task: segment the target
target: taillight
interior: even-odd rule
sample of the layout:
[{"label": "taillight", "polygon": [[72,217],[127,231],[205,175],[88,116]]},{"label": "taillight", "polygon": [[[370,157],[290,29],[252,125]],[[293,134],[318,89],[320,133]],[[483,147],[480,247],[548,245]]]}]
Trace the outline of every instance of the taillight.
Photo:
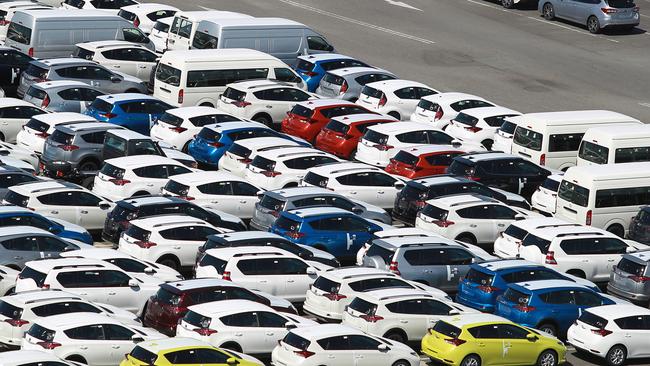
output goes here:
[{"label": "taillight", "polygon": [[449,339],[445,339],[445,343],[446,342],[455,346],[459,346],[465,343],[466,343],[466,341],[461,339],[455,338],[451,338]]},{"label": "taillight", "polygon": [[282,172],[272,171],[264,170],[266,171],[262,171],[262,174],[267,177],[275,177],[282,174],[280,173]]},{"label": "taillight", "polygon": [[216,141],[217,142],[212,142],[207,145],[209,145],[213,147],[219,148],[224,146],[224,144],[220,142]]},{"label": "taillight", "polygon": [[640,283],[644,283],[650,281],[650,277],[646,276],[631,275],[626,278],[628,278],[635,282]]},{"label": "taillight", "polygon": [[465,127],[465,130],[475,133],[481,131],[482,129],[483,128],[472,126],[470,127]]},{"label": "taillight", "polygon": [[276,218],[280,216],[280,212],[276,210],[270,212],[270,214],[275,217],[276,217]]},{"label": "taillight", "polygon": [[49,95],[46,94],[45,97],[42,102],[41,107],[43,108],[45,108],[49,105],[50,101]]},{"label": "taillight", "polygon": [[288,232],[287,235],[290,238],[296,240],[301,238],[305,236],[305,234],[301,232],[290,231],[292,232]]},{"label": "taillight", "polygon": [[454,222],[453,221],[443,220],[435,220],[431,222],[433,223],[440,227],[445,227],[445,228],[450,226],[454,224]]},{"label": "taillight", "polygon": [[618,12],[618,9],[614,8],[601,8],[601,11],[605,14],[613,14]]},{"label": "taillight", "polygon": [[444,113],[441,107],[438,107],[438,108],[435,113],[434,120],[435,121],[439,120],[443,117]]},{"label": "taillight", "polygon": [[389,267],[389,271],[395,274],[399,275],[401,274],[398,267],[398,262],[396,261],[391,261]]},{"label": "taillight", "polygon": [[136,16],[133,22],[134,26],[137,27],[140,25],[140,21],[138,17]]},{"label": "taillight", "polygon": [[112,113],[108,112],[109,113],[99,113],[100,117],[103,117],[109,119],[117,117],[117,114]]},{"label": "taillight", "polygon": [[231,103],[237,107],[242,108],[244,108],[248,106],[252,104],[250,102],[242,101],[235,101]]},{"label": "taillight", "polygon": [[184,100],[184,90],[182,89],[181,88],[178,92],[177,102],[178,104],[182,104]]},{"label": "taillight", "polygon": [[612,333],[612,331],[604,329],[595,329],[591,331],[593,332],[592,333],[599,335],[603,337],[604,337]]},{"label": "taillight", "polygon": [[231,276],[231,272],[229,271],[224,271],[222,275],[222,279],[226,281],[232,281]]},{"label": "taillight", "polygon": [[28,54],[30,57],[34,57],[34,50],[33,48],[29,48],[28,53]]},{"label": "taillight", "polygon": [[375,323],[378,321],[383,320],[384,318],[380,316],[374,315],[361,315],[360,318],[363,319],[368,322]]},{"label": "taillight", "polygon": [[311,71],[302,71],[303,74],[310,77],[313,77],[319,75],[315,72]]},{"label": "taillight", "polygon": [[240,162],[244,164],[248,164],[252,162],[252,159],[246,158],[239,158],[241,159],[236,159]]},{"label": "taillight", "polygon": [[379,107],[383,106],[387,103],[387,99],[385,95],[386,94],[382,94],[382,96],[379,101],[378,105]]},{"label": "taillight", "polygon": [[42,133],[36,133],[35,136],[45,139],[46,139],[49,135],[51,135],[45,132],[40,132]]},{"label": "taillight", "polygon": [[549,251],[546,253],[545,262],[546,264],[557,265],[557,262],[554,256],[554,251]]},{"label": "taillight", "polygon": [[586,214],[585,223],[585,225],[590,226],[591,226],[592,222],[592,214],[593,216],[592,210],[588,210]]},{"label": "taillight", "polygon": [[198,328],[194,329],[194,333],[195,332],[202,336],[209,336],[213,334],[218,333],[218,331],[216,330],[211,329],[207,328]]},{"label": "taillight", "polygon": [[421,209],[425,207],[426,205],[426,201],[422,200],[418,200],[414,202],[415,206],[419,209]]},{"label": "taillight", "polygon": [[157,245],[156,243],[148,241],[136,241],[135,244],[144,249],[148,249]]},{"label": "taillight", "polygon": [[535,307],[526,305],[516,305],[515,308],[516,309],[522,312],[531,312],[535,310]]},{"label": "taillight", "polygon": [[119,186],[123,186],[127,184],[132,183],[128,180],[124,179],[111,179],[108,181],[114,184]]},{"label": "taillight", "polygon": [[53,342],[48,341],[44,342],[37,342],[37,346],[38,345],[45,349],[51,350],[61,346],[61,344],[56,342]]},{"label": "taillight", "polygon": [[633,12],[638,12],[640,11],[640,7],[638,5],[633,8]]},{"label": "taillight", "polygon": [[57,145],[57,147],[65,151],[73,151],[79,149],[79,147],[75,145]]},{"label": "taillight", "polygon": [[190,196],[178,196],[178,198],[180,198],[184,200],[189,201],[195,200],[195,198]]},{"label": "taillight", "polygon": [[316,353],[305,350],[301,350],[299,351],[294,351],[295,354],[299,356],[304,358],[308,358],[314,355]]},{"label": "taillight", "polygon": [[326,298],[332,301],[339,301],[343,299],[347,298],[347,296],[336,293],[327,293],[323,295]]},{"label": "taillight", "polygon": [[348,89],[348,85],[347,81],[344,81],[340,88],[340,94],[344,94]]},{"label": "taillight", "polygon": [[47,284],[45,283],[41,285],[40,288],[46,290],[50,289],[50,284]]},{"label": "taillight", "polygon": [[373,145],[373,147],[381,151],[387,151],[394,148],[394,146],[383,144],[377,144]]},{"label": "taillight", "polygon": [[499,290],[499,288],[492,286],[486,285],[482,285],[477,287],[478,289],[479,290],[486,293],[491,293],[495,292]]},{"label": "taillight", "polygon": [[14,327],[20,327],[24,325],[29,324],[29,321],[24,320],[20,319],[7,319],[4,321]]},{"label": "taillight", "polygon": [[9,26],[11,22],[9,20],[3,19],[1,20],[0,21],[0,26]]},{"label": "taillight", "polygon": [[540,165],[544,166],[545,164],[546,155],[545,154],[541,154],[540,159]]},{"label": "taillight", "polygon": [[181,133],[187,131],[187,128],[179,127],[173,127],[175,128],[171,128],[171,130],[177,133]]}]

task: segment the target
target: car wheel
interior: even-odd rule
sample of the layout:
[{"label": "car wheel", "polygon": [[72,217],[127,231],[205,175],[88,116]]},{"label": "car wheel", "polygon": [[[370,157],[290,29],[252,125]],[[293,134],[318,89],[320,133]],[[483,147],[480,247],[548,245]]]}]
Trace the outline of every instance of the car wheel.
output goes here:
[{"label": "car wheel", "polygon": [[546,20],[553,20],[555,17],[554,8],[552,4],[550,3],[545,3],[542,10],[543,16]]},{"label": "car wheel", "polygon": [[3,142],[5,141],[5,137],[3,133],[0,133],[0,141],[4,141]]},{"label": "car wheel", "polygon": [[389,116],[393,117],[398,120],[401,120],[401,117],[399,113],[394,111],[392,111],[386,114],[390,115]]},{"label": "car wheel", "polygon": [[615,224],[608,227],[606,230],[607,231],[611,233],[620,237],[620,238],[624,238],[625,232],[624,228],[620,225]]},{"label": "car wheel", "polygon": [[481,362],[480,358],[476,355],[468,355],[461,361],[460,366],[480,366]]},{"label": "car wheel", "polygon": [[88,171],[95,171],[99,169],[99,167],[97,163],[91,160],[88,160],[83,162],[79,165],[78,170],[83,172]]},{"label": "car wheel", "polygon": [[179,270],[180,266],[180,265],[176,259],[169,257],[165,257],[163,258],[158,260],[156,263],[169,267],[177,271]]},{"label": "car wheel", "polygon": [[267,126],[272,128],[273,123],[269,117],[263,115],[259,115],[254,117],[253,116],[252,120],[263,124]]},{"label": "car wheel", "polygon": [[501,0],[502,6],[507,9],[509,9],[514,8],[514,0]]},{"label": "car wheel", "polygon": [[587,25],[586,23],[587,28],[590,33],[595,34],[600,33],[601,29],[598,18],[595,16],[590,16],[587,20]]},{"label": "car wheel", "polygon": [[383,337],[397,342],[404,343],[407,341],[402,332],[393,330],[388,332]]},{"label": "car wheel", "polygon": [[550,335],[556,336],[557,334],[557,327],[554,325],[549,323],[545,323],[536,328],[543,332]]},{"label": "car wheel", "polygon": [[456,236],[456,240],[469,244],[475,245],[477,242],[475,238],[472,235],[468,234],[462,234],[457,237]]},{"label": "car wheel", "polygon": [[201,106],[208,107],[213,107],[214,109],[214,105],[210,103],[206,102],[199,105]]},{"label": "car wheel", "polygon": [[410,363],[404,360],[399,360],[392,364],[392,366],[410,366]]},{"label": "car wheel", "polygon": [[546,351],[542,352],[538,358],[536,366],[556,366],[558,363],[557,353],[551,350],[544,350]]},{"label": "car wheel", "polygon": [[626,348],[621,345],[615,345],[607,352],[606,359],[608,366],[619,366],[625,363],[627,356]]},{"label": "car wheel", "polygon": [[481,143],[486,149],[491,151],[494,141],[489,139],[487,139],[481,142]]},{"label": "car wheel", "polygon": [[65,358],[65,360],[76,362],[87,365],[89,363],[81,356],[77,355],[73,355]]},{"label": "car wheel", "polygon": [[243,352],[241,346],[240,346],[236,343],[230,342],[221,345],[220,348],[223,348],[231,350],[237,352]]}]

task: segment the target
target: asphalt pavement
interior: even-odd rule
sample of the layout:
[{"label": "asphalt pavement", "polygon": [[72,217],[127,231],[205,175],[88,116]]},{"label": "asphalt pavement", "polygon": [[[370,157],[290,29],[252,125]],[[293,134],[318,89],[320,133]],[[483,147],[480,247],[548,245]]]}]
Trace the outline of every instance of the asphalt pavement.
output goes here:
[{"label": "asphalt pavement", "polygon": [[[173,5],[185,10],[224,10],[241,12],[256,16],[289,18],[306,24],[327,37],[340,53],[355,56],[376,66],[390,70],[402,78],[421,81],[440,91],[462,91],[479,95],[501,105],[523,112],[534,112],[588,109],[609,109],[629,115],[646,122],[650,121],[650,32],[650,0],[636,0],[641,10],[641,25],[631,34],[606,30],[603,34],[592,35],[582,26],[562,21],[545,21],[537,11],[537,1],[525,0],[520,9],[504,10],[496,1],[476,0],[240,0],[154,0]],[[572,353],[569,358],[570,366],[604,364],[596,359],[583,359]],[[650,365],[646,359],[633,365]]]}]

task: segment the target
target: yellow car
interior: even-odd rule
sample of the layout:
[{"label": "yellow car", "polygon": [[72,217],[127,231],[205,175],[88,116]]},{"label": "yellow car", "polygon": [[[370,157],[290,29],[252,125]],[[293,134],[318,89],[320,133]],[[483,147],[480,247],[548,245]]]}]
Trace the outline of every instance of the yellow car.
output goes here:
[{"label": "yellow car", "polygon": [[554,366],[566,362],[566,346],[556,338],[535,330],[518,325],[506,319],[490,314],[477,313],[446,317],[438,321],[423,338],[421,344],[422,352],[435,361],[454,366],[525,365]]},{"label": "yellow car", "polygon": [[206,343],[194,339],[186,338],[169,338],[138,343],[120,364],[120,366],[173,366],[177,365],[216,366],[226,366],[230,365],[247,366],[262,366],[263,364],[258,360],[247,355],[238,354],[231,351],[221,350]]}]

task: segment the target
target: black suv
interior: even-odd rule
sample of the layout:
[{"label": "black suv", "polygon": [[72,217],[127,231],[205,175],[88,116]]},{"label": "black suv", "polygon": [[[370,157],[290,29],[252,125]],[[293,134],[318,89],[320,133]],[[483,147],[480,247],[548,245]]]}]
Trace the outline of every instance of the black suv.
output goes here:
[{"label": "black suv", "polygon": [[102,238],[117,245],[121,233],[130,226],[130,221],[134,219],[160,215],[175,214],[183,214],[206,221],[216,227],[238,231],[248,230],[241,220],[235,221],[226,217],[222,217],[217,213],[198,206],[185,200],[175,197],[153,196],[141,196],[141,197],[123,200],[116,202],[116,206],[107,216],[102,233]]},{"label": "black suv", "polygon": [[478,153],[455,157],[446,172],[459,176],[464,176],[471,180],[478,181],[488,186],[519,194],[529,200],[533,193],[544,181],[553,172],[525,159],[510,154],[502,153]]}]

